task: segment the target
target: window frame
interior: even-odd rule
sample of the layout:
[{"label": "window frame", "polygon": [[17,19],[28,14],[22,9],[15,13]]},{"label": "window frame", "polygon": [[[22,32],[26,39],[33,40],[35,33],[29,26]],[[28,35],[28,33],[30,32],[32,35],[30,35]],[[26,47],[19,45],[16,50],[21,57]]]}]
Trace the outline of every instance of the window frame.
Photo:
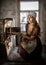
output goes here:
[{"label": "window frame", "polygon": [[[20,10],[20,13],[23,13],[23,12],[31,12],[34,11],[34,12],[38,12],[38,17],[39,17],[39,7],[38,10]],[[26,25],[26,23],[22,23],[22,22],[20,22],[20,26],[21,26],[21,24],[25,24]],[[39,3],[39,1],[30,1],[30,2],[38,2]],[[27,2],[27,1],[20,1],[20,2]],[[39,18],[38,18],[38,23],[39,23]],[[24,32],[23,30],[22,32]],[[28,2],[29,2],[29,1]],[[39,5],[39,4],[38,4]]]}]

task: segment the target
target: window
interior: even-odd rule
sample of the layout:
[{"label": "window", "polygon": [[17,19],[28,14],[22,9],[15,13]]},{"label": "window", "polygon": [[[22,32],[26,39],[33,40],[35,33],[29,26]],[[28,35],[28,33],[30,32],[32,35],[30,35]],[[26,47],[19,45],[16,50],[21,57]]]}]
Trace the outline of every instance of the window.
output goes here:
[{"label": "window", "polygon": [[35,11],[36,15],[36,19],[38,23],[39,21],[39,2],[37,1],[20,1],[20,25],[21,31],[26,31],[25,27],[27,22],[27,16],[30,11]]},{"label": "window", "polygon": [[38,10],[39,8],[39,2],[37,1],[28,1],[30,2],[27,1],[23,2],[25,1],[20,1],[20,10]]}]

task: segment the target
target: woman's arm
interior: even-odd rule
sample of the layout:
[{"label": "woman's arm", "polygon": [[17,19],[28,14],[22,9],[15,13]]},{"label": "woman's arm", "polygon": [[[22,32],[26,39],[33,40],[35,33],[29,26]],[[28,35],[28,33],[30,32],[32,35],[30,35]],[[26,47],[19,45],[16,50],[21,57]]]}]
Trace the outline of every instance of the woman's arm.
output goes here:
[{"label": "woman's arm", "polygon": [[32,35],[30,37],[26,35],[22,34],[22,37],[23,39],[32,40],[36,37]]}]

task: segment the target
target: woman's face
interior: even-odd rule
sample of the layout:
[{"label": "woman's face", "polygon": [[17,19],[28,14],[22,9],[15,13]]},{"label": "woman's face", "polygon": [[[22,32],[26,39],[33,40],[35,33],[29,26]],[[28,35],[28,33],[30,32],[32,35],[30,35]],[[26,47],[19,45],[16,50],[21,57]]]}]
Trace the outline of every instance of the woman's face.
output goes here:
[{"label": "woman's face", "polygon": [[28,19],[28,23],[31,23],[33,20],[33,16],[32,18],[29,14]]}]

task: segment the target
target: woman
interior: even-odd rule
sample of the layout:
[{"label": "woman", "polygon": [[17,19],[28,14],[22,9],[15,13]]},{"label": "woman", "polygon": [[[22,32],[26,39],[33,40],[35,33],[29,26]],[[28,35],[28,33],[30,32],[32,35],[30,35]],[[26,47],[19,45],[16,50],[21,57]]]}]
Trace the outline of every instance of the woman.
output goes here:
[{"label": "woman", "polygon": [[40,58],[41,56],[42,47],[40,37],[39,39],[40,28],[33,15],[28,15],[28,22],[26,26],[26,35],[22,35],[22,37],[20,43],[21,43],[20,46],[20,54],[23,58],[24,59],[29,61],[32,60]]}]

